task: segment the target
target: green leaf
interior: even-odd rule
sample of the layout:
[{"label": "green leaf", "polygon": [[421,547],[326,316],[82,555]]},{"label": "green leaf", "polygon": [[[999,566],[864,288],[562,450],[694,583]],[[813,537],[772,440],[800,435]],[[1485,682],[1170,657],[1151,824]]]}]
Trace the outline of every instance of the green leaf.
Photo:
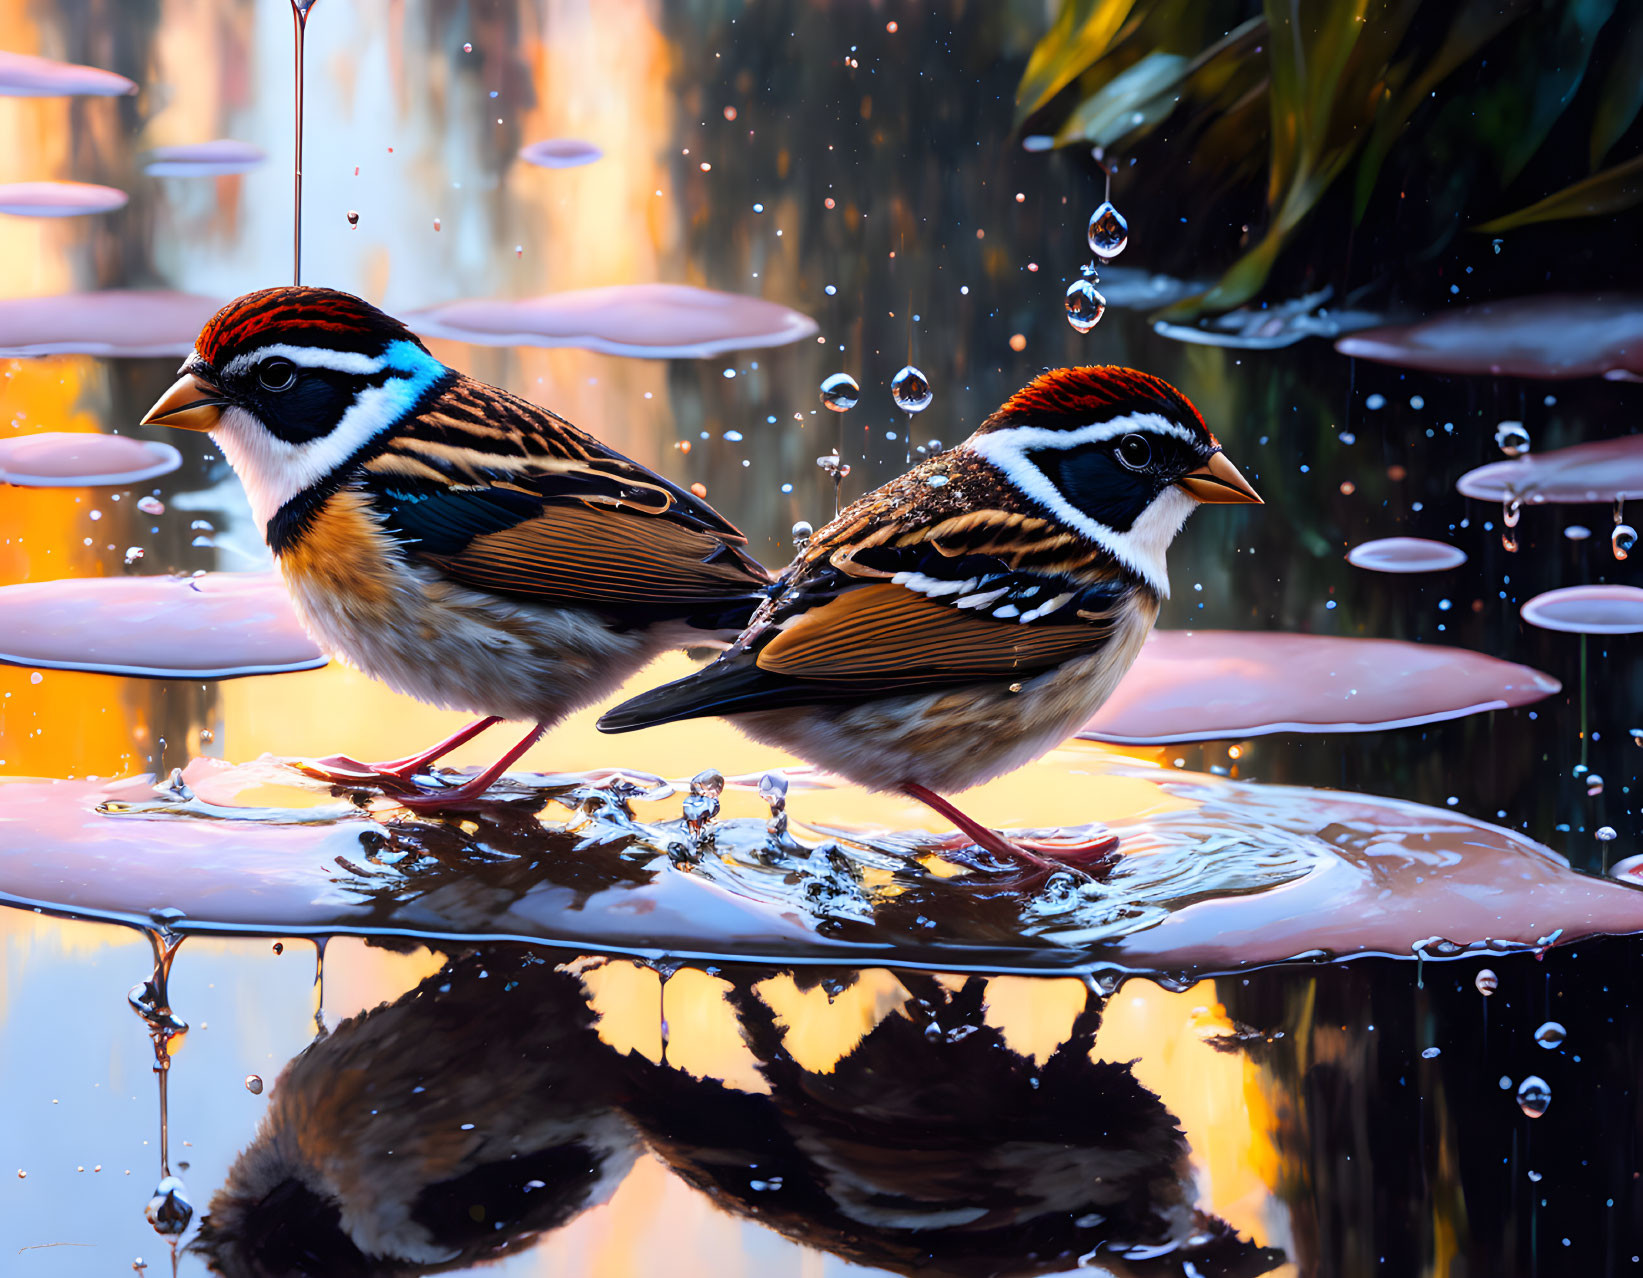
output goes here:
[{"label": "green leaf", "polygon": [[1159,121],[1173,109],[1175,100],[1171,92],[1179,83],[1183,71],[1189,64],[1187,57],[1155,51],[1109,81],[1096,93],[1081,103],[1056,135],[1057,146],[1081,142],[1107,148],[1134,128]]},{"label": "green leaf", "polygon": [[1501,175],[1502,186],[1509,185],[1522,171],[1574,97],[1584,76],[1599,33],[1612,15],[1618,0],[1567,0],[1560,6],[1561,20],[1550,38],[1537,42],[1539,73],[1528,77],[1528,84],[1513,83],[1505,100],[1508,114],[1500,123],[1511,140],[1504,153]]},{"label": "green leaf", "polygon": [[1524,208],[1472,228],[1476,233],[1497,234],[1538,223],[1613,214],[1643,203],[1643,154],[1588,177]]},{"label": "green leaf", "polygon": [[1043,107],[1107,51],[1136,4],[1136,0],[1065,0],[1050,30],[1034,48],[1017,89],[1016,121],[1018,125]]},{"label": "green leaf", "polygon": [[1629,15],[1629,22],[1604,81],[1595,113],[1589,155],[1589,166],[1595,171],[1619,139],[1627,132],[1643,107],[1643,11],[1633,10]]}]

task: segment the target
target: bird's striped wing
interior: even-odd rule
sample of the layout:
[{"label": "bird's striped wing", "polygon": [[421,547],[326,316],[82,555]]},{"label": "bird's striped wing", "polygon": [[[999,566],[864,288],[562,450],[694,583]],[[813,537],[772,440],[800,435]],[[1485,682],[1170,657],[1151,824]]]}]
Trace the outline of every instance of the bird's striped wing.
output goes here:
[{"label": "bird's striped wing", "polygon": [[740,548],[746,539],[705,502],[536,406],[482,384],[461,379],[365,465],[364,485],[386,527],[410,557],[425,562],[457,581],[506,595],[591,608],[636,623],[684,615],[716,628],[740,626],[770,576]]},{"label": "bird's striped wing", "polygon": [[787,589],[763,609],[732,651],[700,672],[637,697],[600,720],[608,731],[691,717],[802,704],[840,703],[966,684],[1025,680],[1074,658],[1096,652],[1107,641],[1133,583],[1119,573],[1087,564],[1076,576],[1018,569],[995,555],[951,554],[926,542],[903,547],[858,547],[811,562],[806,570],[784,579]]}]

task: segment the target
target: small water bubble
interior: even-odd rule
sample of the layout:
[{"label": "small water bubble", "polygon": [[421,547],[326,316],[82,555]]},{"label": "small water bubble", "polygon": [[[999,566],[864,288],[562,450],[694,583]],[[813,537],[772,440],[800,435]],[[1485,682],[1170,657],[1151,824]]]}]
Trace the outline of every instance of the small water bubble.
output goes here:
[{"label": "small water bubble", "polygon": [[798,520],[792,525],[791,532],[795,549],[800,552],[806,549],[814,532],[812,524],[805,520]]},{"label": "small water bubble", "polygon": [[1385,406],[1386,401],[1384,395],[1377,393],[1372,393],[1365,399],[1365,407],[1372,412],[1380,409]]},{"label": "small water bubble", "polygon": [[346,220],[351,228],[357,229],[360,219],[360,215],[357,210],[350,209],[346,213]]},{"label": "small water bubble", "polygon": [[1590,538],[1592,532],[1586,525],[1572,524],[1565,527],[1564,532],[1566,538],[1573,541],[1583,541]]},{"label": "small water bubble", "polygon": [[1441,1049],[1435,1046],[1431,1046],[1423,1050],[1421,1054],[1423,1059],[1433,1059],[1441,1055]]},{"label": "small water bubble", "polygon": [[822,382],[820,388],[820,397],[822,405],[836,412],[846,412],[857,404],[860,394],[859,383],[847,373],[840,372],[831,375]]},{"label": "small water bubble", "polygon": [[1535,1041],[1543,1048],[1550,1050],[1555,1050],[1563,1044],[1567,1036],[1566,1028],[1560,1023],[1555,1021],[1547,1021],[1537,1028],[1535,1032]]},{"label": "small water bubble", "polygon": [[1126,248],[1128,240],[1128,222],[1109,201],[1105,201],[1092,213],[1087,230],[1088,244],[1092,251],[1104,259],[1116,258]]},{"label": "small water bubble", "polygon": [[1079,279],[1069,286],[1065,295],[1065,306],[1068,322],[1078,333],[1087,333],[1102,319],[1106,304],[1103,296],[1088,279]]},{"label": "small water bubble", "polygon": [[1599,797],[1604,791],[1604,778],[1600,775],[1594,773],[1588,775],[1585,780],[1587,797]]},{"label": "small water bubble", "polygon": [[928,408],[933,398],[933,392],[926,376],[918,369],[909,365],[902,368],[892,380],[891,389],[893,398],[898,407],[909,413],[918,413]]},{"label": "small water bubble", "polygon": [[471,53],[473,50],[473,45],[469,42],[465,42],[463,45],[463,53]]},{"label": "small water bubble", "polygon": [[1509,457],[1517,457],[1531,451],[1531,439],[1522,421],[1507,420],[1499,422],[1494,437],[1496,445]]},{"label": "small water bubble", "polygon": [[1621,523],[1614,527],[1611,536],[1611,542],[1614,558],[1618,561],[1625,561],[1635,547],[1637,540],[1636,530],[1628,524]]},{"label": "small water bubble", "polygon": [[149,515],[156,516],[164,514],[166,509],[165,504],[159,498],[152,496],[145,496],[136,501],[137,508],[142,512]]},{"label": "small water bubble", "polygon": [[253,1095],[261,1095],[264,1085],[261,1077],[255,1074],[248,1074],[244,1081],[244,1085],[247,1091]]},{"label": "small water bubble", "polygon": [[1516,1093],[1517,1102],[1524,1113],[1531,1118],[1538,1118],[1544,1115],[1551,1102],[1551,1091],[1549,1085],[1540,1077],[1531,1075],[1521,1080]]},{"label": "small water bubble", "polygon": [[1598,841],[1605,843],[1612,842],[1618,837],[1618,833],[1614,827],[1606,825],[1598,828],[1595,832],[1595,836]]},{"label": "small water bubble", "polygon": [[181,1180],[174,1176],[166,1176],[159,1183],[145,1208],[145,1216],[157,1233],[169,1237],[178,1236],[185,1231],[193,1215],[194,1210]]},{"label": "small water bubble", "polygon": [[1498,987],[1498,977],[1492,969],[1484,968],[1477,973],[1474,979],[1474,984],[1478,992],[1485,997],[1493,996]]}]

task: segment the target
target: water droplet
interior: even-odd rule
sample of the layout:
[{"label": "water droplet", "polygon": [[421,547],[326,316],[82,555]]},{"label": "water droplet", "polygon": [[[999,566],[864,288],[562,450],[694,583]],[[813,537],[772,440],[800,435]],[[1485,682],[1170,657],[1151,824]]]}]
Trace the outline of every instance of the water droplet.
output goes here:
[{"label": "water droplet", "polygon": [[465,42],[463,46],[463,53],[472,53],[473,48],[472,44]]},{"label": "water droplet", "polygon": [[1624,561],[1635,546],[1637,539],[1636,530],[1628,524],[1623,523],[1614,527],[1611,536],[1611,542],[1614,558],[1619,561]]},{"label": "water droplet", "polygon": [[144,548],[135,546],[127,548],[124,554],[124,564],[130,565],[139,561],[144,558],[145,553]]},{"label": "water droplet", "polygon": [[163,502],[159,498],[152,496],[146,496],[139,499],[136,504],[138,509],[142,512],[153,516],[157,516],[165,513],[166,508]]},{"label": "water droplet", "polygon": [[253,1095],[260,1095],[263,1090],[263,1081],[259,1075],[251,1074],[246,1076],[244,1083],[246,1090]]},{"label": "water droplet", "polygon": [[851,469],[848,463],[842,461],[838,453],[834,453],[817,458],[817,465],[838,482],[849,475]]},{"label": "water droplet", "polygon": [[929,381],[921,371],[910,365],[902,368],[894,377],[891,384],[892,397],[899,408],[909,413],[918,413],[928,408],[934,397]]},{"label": "water droplet", "polygon": [[1441,1055],[1441,1049],[1435,1046],[1431,1046],[1423,1050],[1421,1054],[1424,1059],[1433,1059]]},{"label": "water droplet", "polygon": [[1520,520],[1522,504],[1520,499],[1513,497],[1506,500],[1503,504],[1503,523],[1507,529],[1517,528]]},{"label": "water droplet", "polygon": [[349,209],[346,214],[347,221],[351,228],[357,228],[360,220],[360,214],[355,210]]},{"label": "water droplet", "polygon": [[946,486],[949,481],[947,474],[935,473],[927,476],[925,481],[928,486],[932,488],[938,488]]},{"label": "water droplet", "polygon": [[821,403],[826,407],[836,412],[844,412],[854,407],[859,400],[860,388],[856,380],[847,373],[840,372],[831,375],[822,382],[820,388]]},{"label": "water droplet", "polygon": [[716,817],[720,810],[720,800],[725,784],[723,773],[711,768],[698,773],[689,783],[689,794],[683,802],[683,815],[692,834],[699,835],[708,823]]},{"label": "water droplet", "polygon": [[1530,451],[1531,445],[1530,437],[1522,421],[1501,421],[1497,426],[1494,437],[1496,445],[1509,457],[1517,457]]},{"label": "water droplet", "polygon": [[1546,1021],[1535,1032],[1535,1040],[1542,1047],[1549,1050],[1554,1050],[1561,1046],[1567,1037],[1567,1031],[1561,1023],[1554,1021]]},{"label": "water droplet", "polygon": [[1068,322],[1077,332],[1086,333],[1098,323],[1104,314],[1105,299],[1088,279],[1079,279],[1067,288],[1065,299],[1065,305]]},{"label": "water droplet", "polygon": [[183,1233],[192,1218],[194,1210],[182,1182],[176,1176],[166,1176],[159,1183],[145,1208],[145,1216],[156,1232],[164,1236],[174,1237]]},{"label": "water droplet", "polygon": [[1585,780],[1586,788],[1587,797],[1596,797],[1602,795],[1604,788],[1604,780],[1602,776],[1594,773],[1587,776]]},{"label": "water droplet", "polygon": [[1128,243],[1128,225],[1126,220],[1108,200],[1102,203],[1092,215],[1088,225],[1087,238],[1091,250],[1103,259],[1111,259],[1122,253]]},{"label": "water droplet", "polygon": [[1548,1084],[1538,1076],[1531,1075],[1521,1080],[1516,1093],[1517,1102],[1524,1113],[1531,1118],[1539,1118],[1545,1113],[1551,1102],[1551,1092]]},{"label": "water droplet", "polygon": [[283,954],[283,943],[278,941],[273,943],[272,948],[273,953],[277,956]]},{"label": "water droplet", "polygon": [[1614,841],[1618,836],[1616,829],[1611,826],[1606,825],[1598,828],[1595,832],[1595,836],[1598,841],[1606,843]]},{"label": "water droplet", "polygon": [[799,520],[792,525],[791,532],[795,549],[801,552],[806,548],[814,532],[814,528],[810,522],[803,520]]},{"label": "water droplet", "polygon": [[1487,997],[1492,996],[1498,987],[1498,977],[1492,969],[1484,968],[1477,973],[1474,979],[1475,987],[1482,996]]}]

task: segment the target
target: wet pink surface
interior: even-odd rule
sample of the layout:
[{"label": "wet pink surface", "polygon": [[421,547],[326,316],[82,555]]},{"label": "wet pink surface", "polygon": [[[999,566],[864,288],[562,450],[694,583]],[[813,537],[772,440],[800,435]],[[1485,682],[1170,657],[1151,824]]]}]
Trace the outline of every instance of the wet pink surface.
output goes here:
[{"label": "wet pink surface", "polygon": [[1434,572],[1450,569],[1465,563],[1467,556],[1459,548],[1443,543],[1420,538],[1394,537],[1366,542],[1352,548],[1346,557],[1350,564],[1368,570],[1396,574]]},{"label": "wet pink surface", "polygon": [[148,155],[144,170],[152,177],[194,177],[242,173],[260,166],[267,158],[264,150],[251,144],[229,139],[219,139],[208,142],[155,148]]},{"label": "wet pink surface", "polygon": [[141,676],[209,679],[317,668],[327,661],[299,625],[283,586],[273,574],[208,574],[195,578],[165,576],[67,579],[0,587],[0,661],[25,666]]},{"label": "wet pink surface", "polygon": [[181,454],[170,444],[99,434],[48,432],[0,440],[0,482],[18,486],[47,487],[136,483],[175,471],[181,464]]},{"label": "wet pink surface", "polygon": [[137,85],[126,77],[96,68],[60,62],[36,56],[11,52],[0,52],[0,96],[67,96],[78,95],[115,96],[136,93]]},{"label": "wet pink surface", "polygon": [[1457,489],[1466,496],[1497,502],[1515,498],[1528,503],[1585,503],[1608,502],[1618,498],[1643,497],[1643,434],[1579,444],[1545,453],[1533,453],[1516,459],[1494,462],[1465,473],[1457,482]]},{"label": "wet pink surface", "polygon": [[71,353],[121,357],[181,356],[188,353],[201,327],[222,304],[219,300],[164,290],[108,290],[93,292],[0,300],[0,356],[31,356]]},{"label": "wet pink surface", "polygon": [[[586,815],[539,792],[541,805],[500,803],[465,814],[464,824],[416,819],[390,807],[371,814],[337,799],[317,807],[265,808],[270,784],[324,790],[273,759],[242,767],[197,759],[183,775],[196,794],[160,798],[143,778],[113,783],[21,780],[0,784],[0,895],[89,916],[146,920],[151,910],[181,910],[181,930],[388,931],[432,937],[499,936],[538,940],[581,950],[686,958],[967,967],[1001,971],[1127,970],[1186,974],[1233,970],[1297,958],[1496,952],[1643,930],[1643,892],[1572,871],[1561,857],[1524,836],[1456,813],[1365,795],[1234,782],[1157,768],[1108,767],[1179,801],[1172,808],[1113,825],[1125,851],[1094,904],[983,889],[964,877],[927,877],[904,891],[860,899],[841,915],[781,895],[782,875],[746,862],[737,876],[723,869],[764,821],[720,822],[719,853],[690,870],[673,867],[664,846],[682,837],[677,795],[644,806],[667,810],[655,825]],[[806,812],[826,803],[825,790],[806,799]],[[847,842],[841,856],[864,855]]]},{"label": "wet pink surface", "polygon": [[455,302],[403,317],[422,335],[487,345],[575,346],[614,355],[660,358],[700,358],[737,350],[784,345],[816,334],[816,321],[783,305],[759,298],[676,284],[610,285],[515,301],[477,300]]},{"label": "wet pink surface", "polygon": [[520,159],[533,165],[550,168],[568,168],[590,164],[603,157],[602,149],[591,143],[579,139],[565,138],[553,138],[530,144],[518,151]]},{"label": "wet pink surface", "polygon": [[1620,634],[1643,633],[1643,589],[1626,585],[1599,584],[1563,588],[1534,596],[1521,607],[1521,614],[1525,621],[1540,628],[1571,633],[1598,634]]},{"label": "wet pink surface", "polygon": [[105,212],[123,207],[130,199],[125,192],[111,187],[87,183],[59,181],[41,181],[0,184],[0,213],[36,217],[69,217]]},{"label": "wet pink surface", "polygon": [[1550,294],[1481,304],[1452,310],[1415,324],[1365,330],[1337,339],[1336,349],[1343,354],[1399,366],[1460,375],[1501,375],[1553,379],[1605,376],[1623,381],[1643,377],[1643,297]]},{"label": "wet pink surface", "polygon": [[1469,650],[1397,641],[1267,632],[1161,631],[1153,634],[1134,666],[1080,736],[1120,744],[1154,744],[1236,738],[1282,732],[1368,731],[1434,722],[1539,701],[1562,687],[1552,676]]}]

